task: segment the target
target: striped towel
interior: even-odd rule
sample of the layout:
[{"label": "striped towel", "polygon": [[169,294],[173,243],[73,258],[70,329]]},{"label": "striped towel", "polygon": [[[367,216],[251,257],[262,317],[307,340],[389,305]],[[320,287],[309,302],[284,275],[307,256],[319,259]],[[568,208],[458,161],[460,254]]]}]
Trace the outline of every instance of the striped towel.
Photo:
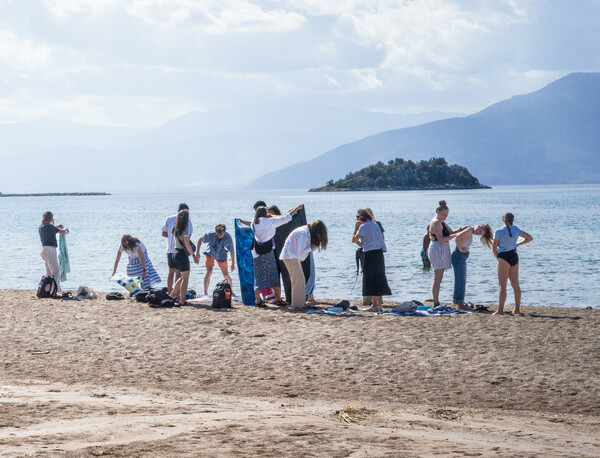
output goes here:
[{"label": "striped towel", "polygon": [[[141,279],[143,280],[142,287],[144,289],[148,289],[152,288],[152,286],[161,282],[161,278],[160,277],[154,268],[147,254],[148,253],[144,253],[145,264],[146,270],[146,277]],[[139,258],[134,259],[130,258],[127,267],[127,275],[130,277],[141,277],[143,272],[142,264]]]}]

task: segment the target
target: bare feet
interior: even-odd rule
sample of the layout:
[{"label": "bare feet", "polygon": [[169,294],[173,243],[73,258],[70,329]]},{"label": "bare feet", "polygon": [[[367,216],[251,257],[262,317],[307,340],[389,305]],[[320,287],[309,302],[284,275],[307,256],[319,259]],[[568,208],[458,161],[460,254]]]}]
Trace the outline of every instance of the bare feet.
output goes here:
[{"label": "bare feet", "polygon": [[499,315],[504,315],[504,312],[502,311],[497,311],[493,313],[492,316]]},{"label": "bare feet", "polygon": [[519,311],[513,311],[511,314],[514,316],[522,317],[525,316],[524,314]]},{"label": "bare feet", "polygon": [[372,306],[364,311],[377,313],[379,312],[382,312],[383,310],[384,309],[380,308]]}]

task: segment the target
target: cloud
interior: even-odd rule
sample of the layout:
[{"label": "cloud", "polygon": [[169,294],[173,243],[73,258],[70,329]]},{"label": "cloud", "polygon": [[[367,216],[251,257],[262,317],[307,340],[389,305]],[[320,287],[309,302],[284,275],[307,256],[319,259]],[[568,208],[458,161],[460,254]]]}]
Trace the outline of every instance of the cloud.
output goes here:
[{"label": "cloud", "polygon": [[[534,89],[571,71],[598,71],[600,67],[600,35],[596,20],[600,13],[600,1],[580,0],[576,4],[536,0],[216,0],[32,0],[25,2],[0,2],[0,95],[17,116],[54,115],[114,124],[130,116],[130,123],[159,123],[178,110],[205,109],[239,103],[260,103],[267,99],[298,100],[386,109],[386,111],[475,110],[504,97]],[[11,109],[0,110],[0,121],[11,121]]]}]

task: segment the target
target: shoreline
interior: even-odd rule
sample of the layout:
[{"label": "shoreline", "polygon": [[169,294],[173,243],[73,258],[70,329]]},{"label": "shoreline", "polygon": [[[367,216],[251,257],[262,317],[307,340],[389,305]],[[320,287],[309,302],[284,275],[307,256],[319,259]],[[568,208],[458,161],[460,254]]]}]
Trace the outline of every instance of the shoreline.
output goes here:
[{"label": "shoreline", "polygon": [[110,196],[110,193],[102,192],[72,192],[70,193],[25,193],[21,194],[17,193],[13,194],[6,194],[0,193],[0,197],[58,197],[81,196]]},{"label": "shoreline", "polygon": [[[569,309],[578,310],[600,310],[600,305],[593,306],[589,305],[573,306],[575,305],[544,305],[522,304],[521,309],[535,308],[533,309],[546,307],[559,310]],[[347,300],[351,303],[362,307],[362,299],[346,299],[317,297],[317,303],[321,303],[331,307],[343,300]],[[129,300],[128,293],[123,287],[116,287],[109,291],[100,290],[90,287],[94,292],[104,295],[113,292],[120,292]],[[0,288],[0,293],[5,292],[30,292],[34,297],[37,290],[29,288]],[[400,300],[386,300],[384,295],[383,307],[391,309],[394,306],[400,304],[405,301],[410,301],[410,299]],[[497,308],[498,304],[493,302],[488,303],[472,302],[468,302],[477,305],[482,305],[488,307],[493,311]],[[63,288],[64,292],[70,291],[74,296],[78,288]],[[511,301],[505,305],[505,309],[509,311],[513,309],[514,305]],[[454,307],[452,302],[441,301],[441,305],[446,305]],[[427,299],[423,301],[423,305],[430,305],[433,299]],[[233,302],[232,305],[240,307],[243,306],[242,302]],[[253,306],[244,306],[248,308]],[[269,301],[269,305],[273,305]],[[206,304],[210,303],[207,300]]]},{"label": "shoreline", "polygon": [[205,304],[156,310],[146,304],[128,301],[37,299],[33,290],[0,290],[4,318],[0,323],[0,352],[4,364],[0,379],[0,448],[10,454],[101,455],[172,455],[197,456],[200,450],[210,450],[209,455],[277,456],[295,454],[300,447],[306,455],[329,456],[448,455],[593,456],[600,454],[600,362],[597,351],[600,311],[581,308],[537,306],[525,307],[525,317],[472,314],[424,317],[383,315],[361,312],[346,317],[293,312],[270,305],[269,310],[248,306],[216,310]]}]

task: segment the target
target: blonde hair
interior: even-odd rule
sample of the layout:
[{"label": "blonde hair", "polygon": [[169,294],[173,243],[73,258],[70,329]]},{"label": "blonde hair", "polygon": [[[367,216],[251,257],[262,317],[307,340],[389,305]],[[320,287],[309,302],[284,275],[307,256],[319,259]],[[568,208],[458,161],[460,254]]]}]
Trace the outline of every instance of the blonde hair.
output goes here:
[{"label": "blonde hair", "polygon": [[480,224],[479,227],[481,227],[483,231],[483,233],[480,238],[482,244],[487,247],[491,248],[493,241],[494,233],[490,225],[488,224]]},{"label": "blonde hair", "polygon": [[374,222],[378,221],[376,220],[373,212],[371,208],[367,207],[365,207],[364,210],[371,216],[371,220]]},{"label": "blonde hair", "polygon": [[441,211],[448,210],[448,208],[447,204],[445,200],[440,200],[436,209],[436,213],[438,213]]}]

